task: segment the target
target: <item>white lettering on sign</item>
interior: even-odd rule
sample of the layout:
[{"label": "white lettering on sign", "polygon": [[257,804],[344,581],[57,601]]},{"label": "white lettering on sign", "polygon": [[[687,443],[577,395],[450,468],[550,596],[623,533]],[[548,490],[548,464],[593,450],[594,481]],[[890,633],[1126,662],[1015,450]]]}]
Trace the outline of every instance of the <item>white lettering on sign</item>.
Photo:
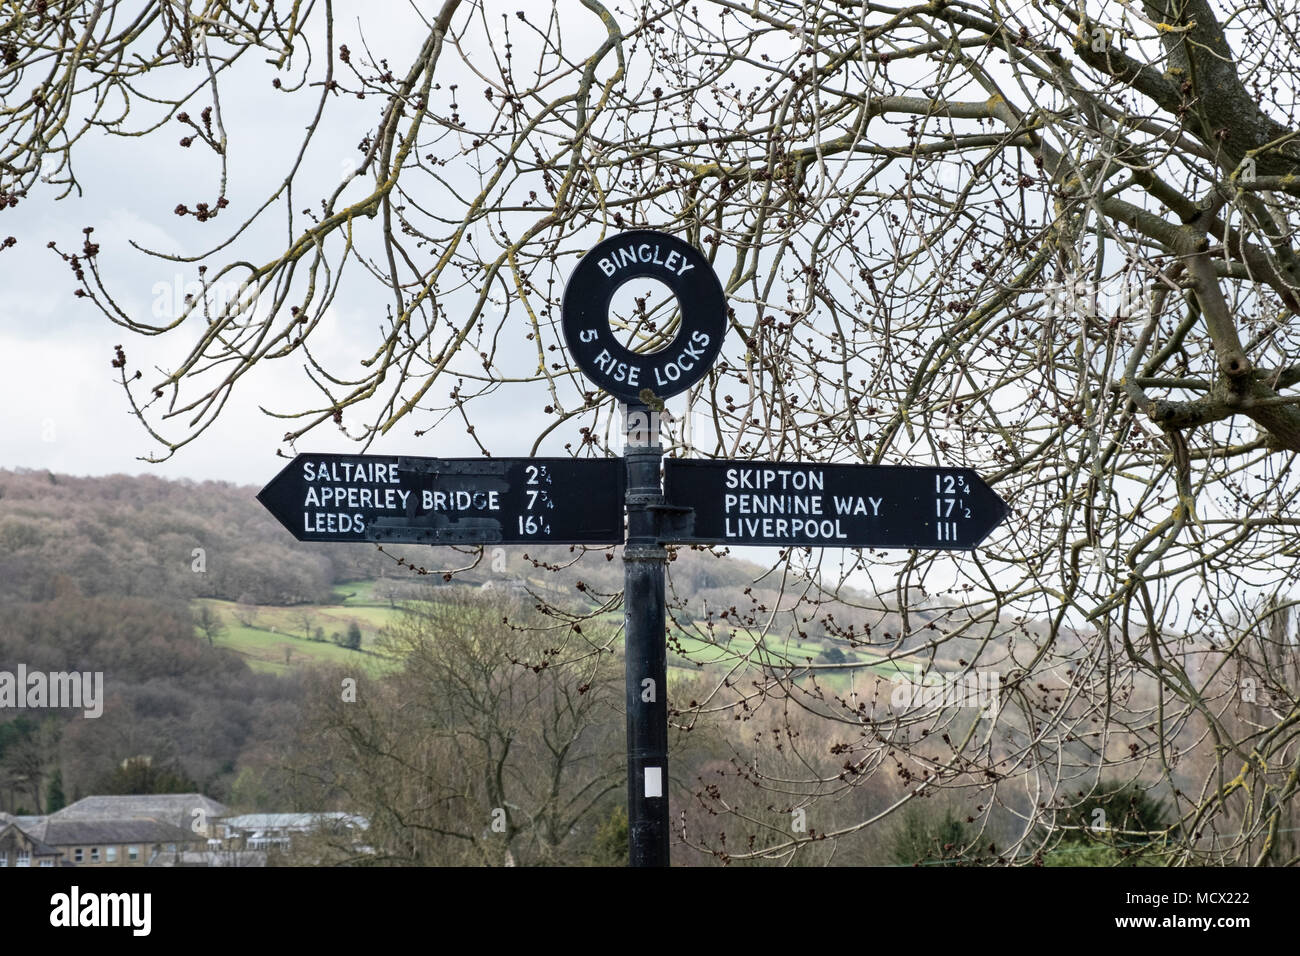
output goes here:
[{"label": "white lettering on sign", "polygon": [[878,516],[880,505],[884,499],[858,496],[854,497],[847,497],[833,496],[836,513],[842,515],[861,515]]},{"label": "white lettering on sign", "polygon": [[309,486],[304,499],[304,506],[326,507],[367,508],[386,510],[404,510],[410,493],[406,490],[389,488],[378,489],[360,488],[353,486]]},{"label": "white lettering on sign", "polygon": [[956,520],[941,520],[936,522],[936,534],[939,541],[957,541],[959,537],[959,522],[972,517],[969,501],[965,496],[969,494],[971,489],[968,481],[962,475],[946,474],[935,474],[935,518]]},{"label": "white lettering on sign", "polygon": [[400,484],[396,463],[383,463],[363,460],[357,461],[319,462],[305,461],[303,465],[303,477],[308,482],[316,481],[337,483],[351,483],[355,482]]},{"label": "white lettering on sign", "polygon": [[339,460],[335,461],[305,461],[302,465],[302,476],[307,483],[302,502],[303,533],[310,534],[353,535],[359,538],[364,536],[368,519],[381,515],[447,513],[500,512],[502,507],[500,490],[468,488],[449,490],[395,488],[401,479],[396,462],[380,462],[369,460]]},{"label": "white lettering on sign", "polygon": [[727,489],[743,489],[764,490],[778,487],[782,490],[807,491],[824,491],[824,473],[820,471],[807,471],[785,468],[752,468],[739,467],[726,469],[725,484]]},{"label": "white lettering on sign", "polygon": [[828,502],[825,490],[825,473],[821,469],[762,465],[729,467],[724,474],[723,485],[724,536],[728,538],[783,538],[812,543],[846,540],[849,536],[841,519],[857,517],[879,518],[884,497],[830,495]]},{"label": "white lettering on sign", "polygon": [[725,537],[756,537],[805,538],[810,541],[847,539],[848,535],[843,529],[839,519],[761,518],[728,517],[723,520]]},{"label": "white lettering on sign", "polygon": [[364,515],[359,513],[316,512],[304,512],[303,524],[304,532],[309,533],[350,533],[363,534],[365,529]]},{"label": "white lettering on sign", "polygon": [[625,382],[634,387],[639,387],[640,367],[617,360],[606,350],[602,349],[594,360],[596,365],[616,382]]},{"label": "white lettering on sign", "polygon": [[608,256],[598,260],[598,266],[607,277],[612,277],[620,269],[652,264],[659,266],[665,271],[680,277],[695,267],[692,263],[687,262],[684,256],[674,251],[668,252],[665,258],[661,253],[661,247],[657,244],[642,243],[638,245],[632,244],[616,248]]},{"label": "white lettering on sign", "polygon": [[763,514],[822,515],[823,501],[820,496],[807,495],[753,494],[724,494],[724,510],[728,513],[751,514]]},{"label": "white lettering on sign", "polygon": [[422,492],[421,507],[423,511],[454,512],[483,511],[500,511],[499,491],[436,491],[427,489]]},{"label": "white lettering on sign", "polygon": [[690,339],[681,352],[661,368],[656,366],[654,373],[656,384],[661,387],[677,380],[685,373],[690,372],[695,366],[696,362],[704,357],[704,351],[710,341],[709,335],[702,331],[697,330],[691,333]]}]

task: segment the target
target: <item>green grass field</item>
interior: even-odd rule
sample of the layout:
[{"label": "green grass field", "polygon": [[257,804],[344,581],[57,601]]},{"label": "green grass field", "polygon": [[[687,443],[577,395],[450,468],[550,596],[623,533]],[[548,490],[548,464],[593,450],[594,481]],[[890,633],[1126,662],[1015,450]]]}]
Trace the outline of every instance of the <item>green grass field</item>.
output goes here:
[{"label": "green grass field", "polygon": [[[372,674],[393,667],[393,662],[375,653],[375,643],[379,630],[399,619],[402,612],[388,607],[339,605],[307,605],[292,607],[258,606],[253,609],[250,625],[237,618],[237,605],[228,601],[204,599],[194,603],[211,607],[221,619],[224,629],[214,640],[216,646],[226,647],[243,656],[254,670],[282,674],[298,667],[318,663],[355,665]],[[331,639],[334,633],[346,634],[351,622],[357,623],[362,635],[362,651],[358,652],[336,645]],[[315,635],[318,627],[326,636],[323,642],[310,639],[308,635]],[[199,638],[206,639],[202,632],[198,631]]]},{"label": "green grass field", "polygon": [[377,595],[376,589],[381,582],[364,580],[358,581],[345,582],[335,585],[332,590],[335,598],[338,603],[351,607],[370,605],[384,607],[388,607],[388,602]]},{"label": "green grass field", "polygon": [[[194,602],[212,607],[225,627],[214,643],[240,653],[254,670],[280,674],[315,663],[355,665],[373,675],[397,665],[377,652],[376,642],[379,632],[399,620],[403,612],[375,593],[383,582],[355,581],[336,585],[331,593],[337,603],[288,607],[260,606],[253,608],[251,618],[233,602],[207,599]],[[756,647],[757,635],[736,627],[727,646],[715,644],[681,629],[674,629],[669,644],[668,662],[670,670],[681,676],[715,668],[732,666],[745,655],[754,667],[761,661],[771,667],[795,669],[828,662],[820,656],[825,648],[821,641],[803,641],[770,634]],[[891,679],[899,668],[868,653],[843,649],[846,663],[858,664],[857,668],[817,671],[817,684],[840,694],[876,678]],[[345,634],[354,621],[362,633],[362,653],[339,646],[332,641],[333,634]],[[598,623],[613,630],[622,626],[622,609],[601,615]],[[324,633],[325,641],[313,640],[318,628]],[[704,622],[695,622],[700,633],[706,632]]]}]

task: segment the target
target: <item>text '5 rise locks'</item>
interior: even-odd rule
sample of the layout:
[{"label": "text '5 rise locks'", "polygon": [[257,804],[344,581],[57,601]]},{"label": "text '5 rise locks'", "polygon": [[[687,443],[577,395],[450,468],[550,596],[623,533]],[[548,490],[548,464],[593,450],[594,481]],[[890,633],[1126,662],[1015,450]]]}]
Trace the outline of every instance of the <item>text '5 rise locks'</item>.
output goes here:
[{"label": "text '5 rise locks'", "polygon": [[[707,259],[698,250],[675,236],[647,230],[634,230],[605,239],[590,250],[575,267],[563,294],[562,324],[568,350],[589,380],[610,394],[626,402],[636,403],[673,396],[688,389],[705,375],[718,356],[725,330],[726,312],[723,288]],[[609,323],[609,308],[617,288],[634,278],[653,278],[665,284],[676,296],[682,319],[674,338],[665,348],[652,353],[635,353],[616,341]]]}]

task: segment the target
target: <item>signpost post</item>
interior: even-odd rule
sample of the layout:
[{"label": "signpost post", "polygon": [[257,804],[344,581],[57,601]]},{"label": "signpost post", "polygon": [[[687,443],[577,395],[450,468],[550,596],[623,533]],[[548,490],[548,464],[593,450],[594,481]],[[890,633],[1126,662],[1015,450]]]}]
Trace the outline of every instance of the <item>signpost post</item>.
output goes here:
[{"label": "signpost post", "polygon": [[[663,463],[658,424],[664,399],[685,391],[706,375],[719,353],[726,326],[725,294],[706,256],[676,236],[639,229],[602,240],[579,261],[563,293],[562,326],[569,351],[587,378],[625,404],[625,459],[448,459],[334,454],[298,455],[257,497],[299,541],[379,541],[437,544],[536,543],[605,545],[624,544],[625,681],[628,769],[629,864],[635,867],[669,865],[665,584],[666,544],[715,543],[751,546],[855,547],[972,550],[1004,519],[1008,506],[974,471],[964,468],[671,459]],[[615,292],[625,281],[647,277],[663,281],[677,296],[681,319],[671,343],[655,353],[635,353],[616,342],[607,314]]]},{"label": "signpost post", "polygon": [[660,541],[659,517],[664,501],[660,486],[661,447],[656,429],[652,434],[648,423],[658,421],[646,406],[629,404],[625,420],[625,454],[627,466],[627,539],[623,555],[625,576],[624,597],[625,687],[628,776],[629,865],[637,867],[668,865],[669,806],[667,795],[667,736],[665,571],[667,553]]},{"label": "signpost post", "polygon": [[[639,868],[669,865],[669,823],[667,744],[665,577],[667,554],[662,544],[677,530],[672,519],[681,512],[666,505],[660,484],[661,451],[658,422],[663,399],[687,390],[704,376],[717,358],[726,326],[724,291],[704,254],[675,236],[639,229],[614,236],[594,246],[576,266],[564,290],[562,324],[569,351],[588,379],[625,403],[628,538],[624,550],[625,689],[628,762],[629,865]],[[655,353],[635,353],[618,344],[609,325],[609,307],[616,290],[627,280],[647,277],[661,281],[676,295],[681,319],[672,342]]]}]

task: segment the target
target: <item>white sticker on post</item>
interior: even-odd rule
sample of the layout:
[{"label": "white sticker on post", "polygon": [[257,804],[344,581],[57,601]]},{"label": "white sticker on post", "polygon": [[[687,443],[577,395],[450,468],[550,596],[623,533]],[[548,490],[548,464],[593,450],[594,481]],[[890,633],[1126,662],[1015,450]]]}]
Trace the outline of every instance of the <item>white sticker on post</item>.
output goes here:
[{"label": "white sticker on post", "polygon": [[645,797],[663,797],[662,767],[646,767],[644,771],[644,787]]}]

